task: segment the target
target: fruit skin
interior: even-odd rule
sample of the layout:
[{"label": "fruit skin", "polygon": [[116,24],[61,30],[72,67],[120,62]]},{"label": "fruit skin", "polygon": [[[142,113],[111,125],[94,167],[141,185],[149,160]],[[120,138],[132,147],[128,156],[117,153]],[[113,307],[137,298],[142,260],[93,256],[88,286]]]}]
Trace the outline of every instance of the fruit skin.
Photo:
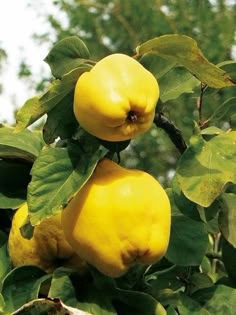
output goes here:
[{"label": "fruit skin", "polygon": [[79,78],[75,87],[74,100],[74,113],[77,120],[81,126],[88,132],[101,139],[109,141],[122,141],[130,139],[144,132],[149,129],[153,121],[155,112],[155,107],[159,97],[159,87],[157,81],[154,76],[137,61],[127,55],[116,53],[108,56],[102,59],[88,72],[83,73]]},{"label": "fruit skin", "polygon": [[87,182],[69,203],[62,213],[62,224],[66,238],[72,247],[85,261],[94,266],[101,272],[111,277],[118,277],[125,273],[130,267],[138,263],[145,264],[152,264],[159,260],[165,253],[167,249],[169,240],[171,219],[170,205],[169,200],[165,191],[158,182],[149,174],[140,170],[132,170],[126,169],[106,158],[99,162],[93,174]]},{"label": "fruit skin", "polygon": [[33,236],[31,239],[27,239],[22,236],[20,232],[20,228],[24,223],[28,214],[28,208],[27,203],[24,203],[16,212],[13,217],[11,229],[9,235],[8,249],[12,264],[15,267],[23,265],[36,265],[47,272],[51,272],[56,268],[62,265],[66,267],[81,270],[85,267],[85,263],[73,250],[65,238],[61,225],[61,213],[46,219],[36,226],[35,227]]}]

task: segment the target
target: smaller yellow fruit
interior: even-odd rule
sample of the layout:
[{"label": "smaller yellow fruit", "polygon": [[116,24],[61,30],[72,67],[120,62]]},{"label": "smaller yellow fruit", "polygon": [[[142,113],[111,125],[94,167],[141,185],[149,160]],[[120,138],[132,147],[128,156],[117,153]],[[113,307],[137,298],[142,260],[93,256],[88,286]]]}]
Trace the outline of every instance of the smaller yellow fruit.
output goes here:
[{"label": "smaller yellow fruit", "polygon": [[169,200],[165,191],[158,182],[149,174],[140,170],[123,168],[114,162],[105,158],[99,162],[93,174],[87,182],[69,203],[62,213],[62,225],[66,238],[74,250],[85,260],[106,275],[113,277],[118,277],[125,273],[130,267],[138,263],[145,264],[152,264],[159,260],[165,253],[168,246],[170,231],[170,223],[171,217]]},{"label": "smaller yellow fruit", "polygon": [[117,53],[108,56],[102,59],[88,72],[83,73],[79,78],[76,85],[74,95],[74,113],[77,120],[81,126],[88,132],[101,139],[109,141],[121,141],[128,140],[148,130],[153,122],[156,104],[159,97],[159,87],[156,78],[136,60],[124,54]]},{"label": "smaller yellow fruit", "polygon": [[26,239],[21,235],[20,228],[24,224],[28,214],[28,207],[26,203],[15,212],[12,222],[12,225],[9,236],[8,249],[11,260],[14,267],[24,265],[37,265],[47,272],[51,272],[56,268],[62,265],[69,268],[74,268],[80,270],[85,266],[85,262],[76,254],[65,239],[61,224],[61,213],[45,220],[35,227],[33,237],[30,239]]}]

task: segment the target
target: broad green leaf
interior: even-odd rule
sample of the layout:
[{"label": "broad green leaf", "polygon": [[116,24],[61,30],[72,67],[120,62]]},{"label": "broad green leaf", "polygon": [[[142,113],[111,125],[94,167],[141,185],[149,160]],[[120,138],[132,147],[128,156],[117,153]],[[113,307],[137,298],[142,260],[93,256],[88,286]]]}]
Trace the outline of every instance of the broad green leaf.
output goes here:
[{"label": "broad green leaf", "polygon": [[166,312],[167,310],[167,315],[178,315],[178,314],[174,308],[170,306],[168,308],[167,306]]},{"label": "broad green leaf", "polygon": [[159,80],[160,92],[160,98],[162,102],[166,102],[177,98],[181,95],[185,93],[192,93],[194,92],[194,88],[200,84],[200,81],[196,79],[193,75],[189,73],[182,67],[178,67],[171,70]]},{"label": "broad green leaf", "polygon": [[7,244],[8,239],[7,235],[5,235],[1,230],[0,233],[0,284],[2,280],[10,270],[11,268],[10,260],[9,257],[7,248],[8,246],[8,242]]},{"label": "broad green leaf", "polygon": [[183,293],[180,293],[181,301],[180,305],[178,305],[178,310],[179,314],[184,315],[211,315],[211,313],[210,313],[195,300]]},{"label": "broad green leaf", "polygon": [[38,224],[43,219],[59,212],[68,202],[72,197],[85,183],[88,180],[96,166],[97,162],[108,152],[104,147],[100,147],[98,143],[95,144],[88,153],[82,151],[80,145],[71,145],[65,148],[56,148],[48,147],[41,151],[41,153],[35,162],[32,169],[32,180],[28,187],[28,193],[27,200],[29,207],[29,216],[31,224],[34,225]]},{"label": "broad green leaf", "polygon": [[44,141],[48,144],[52,143],[59,137],[63,139],[73,138],[72,137],[78,127],[78,123],[74,116],[73,109],[73,92],[71,92],[50,111],[47,114],[47,119],[45,124],[43,128],[43,133]]},{"label": "broad green leaf", "polygon": [[204,207],[209,207],[213,202],[221,193],[226,183],[233,182],[231,183],[236,183],[236,132],[232,131],[215,136],[208,141],[205,141],[199,133],[192,136],[190,145],[181,157],[178,163],[176,173],[177,178],[180,188],[188,199]]},{"label": "broad green leaf", "polygon": [[31,179],[30,175],[31,165],[25,163],[8,160],[0,160],[0,208],[4,209],[10,208],[14,209],[19,207],[26,200],[27,192],[27,187]]},{"label": "broad green leaf", "polygon": [[204,223],[195,219],[194,220],[182,214],[176,205],[174,197],[173,190],[169,189],[167,191],[170,200],[172,212],[171,221],[171,228],[170,239],[168,249],[165,257],[174,264],[182,266],[195,266],[200,264],[206,251],[208,244],[208,236],[206,226]]},{"label": "broad green leaf", "polygon": [[178,216],[172,216],[171,231],[169,246],[166,254],[166,258],[173,263],[182,266],[188,266],[190,265],[195,266],[200,264],[206,251],[208,243],[208,237],[207,230],[205,224],[199,221],[196,221],[182,215]]},{"label": "broad green leaf", "polygon": [[41,132],[34,131],[24,130],[18,133],[16,133],[14,128],[10,127],[2,126],[1,124],[0,129],[0,158],[21,159],[25,160],[29,162],[33,162],[38,155],[43,146],[43,142]]},{"label": "broad green leaf", "polygon": [[221,203],[221,210],[219,214],[219,224],[220,230],[222,233],[225,239],[235,247],[236,247],[236,228],[235,230],[236,222],[236,194],[230,193],[224,193],[221,197],[220,201]]},{"label": "broad green leaf", "polygon": [[213,281],[212,280],[208,275],[203,273],[196,272],[191,275],[192,276],[188,279],[189,281],[189,290],[190,294],[192,294],[198,290],[201,289],[210,287],[214,285]]},{"label": "broad green leaf", "polygon": [[158,81],[172,69],[176,66],[176,62],[171,62],[168,60],[162,58],[153,53],[147,53],[149,54],[145,54],[140,58],[139,62],[155,76],[158,80]]},{"label": "broad green leaf", "polygon": [[211,287],[199,290],[192,295],[192,298],[199,303],[203,308],[207,310],[208,314],[222,314],[233,315],[235,314],[236,304],[236,289],[223,285],[215,285]]},{"label": "broad green leaf", "polygon": [[236,286],[236,247],[235,247],[226,240],[223,237],[222,244],[222,260],[224,264],[226,270],[229,277]]},{"label": "broad green leaf", "polygon": [[134,314],[137,315],[166,315],[166,311],[162,305],[155,299],[152,296],[142,292],[128,290],[124,290],[117,288],[116,292],[116,296],[113,299],[113,303],[115,303],[120,311],[119,314],[126,315]]},{"label": "broad green leaf", "polygon": [[34,285],[37,280],[45,275],[45,272],[39,268],[35,266],[22,266],[12,270],[11,272],[7,274],[3,281],[2,288],[2,295],[4,299],[5,303],[5,313],[11,312],[10,313],[14,311],[27,302],[37,297],[38,292],[38,288],[35,288]]},{"label": "broad green leaf", "polygon": [[77,81],[80,75],[86,71],[89,71],[90,67],[88,66],[81,66],[64,75],[61,80],[58,79],[53,81],[46,92],[39,98],[34,98],[27,101],[20,109],[17,113],[16,120],[17,118],[17,124],[15,130],[20,131],[24,129],[31,124],[36,121],[51,110],[74,90]]},{"label": "broad green leaf", "polygon": [[188,199],[186,197],[181,190],[179,186],[177,181],[177,177],[175,176],[172,181],[172,190],[171,190],[173,194],[172,211],[173,214],[173,208],[177,207],[179,209],[176,211],[179,211],[186,216],[194,220],[201,221],[201,218],[198,210],[197,205]]},{"label": "broad green leaf", "polygon": [[141,45],[136,49],[138,55],[143,55],[149,53],[154,53],[161,57],[166,59],[173,63],[174,62],[183,66],[191,73],[195,76],[202,82],[211,87],[216,88],[222,88],[228,86],[234,86],[235,82],[231,79],[225,71],[214,65],[208,61],[199,48],[195,40],[188,36],[175,34],[165,35],[149,40]]},{"label": "broad green leaf", "polygon": [[49,298],[55,298],[55,297],[59,298],[66,304],[74,307],[77,305],[77,301],[75,288],[71,280],[71,272],[64,268],[59,268],[54,271],[52,275],[52,279],[50,289],[48,295]]},{"label": "broad green leaf", "polygon": [[46,57],[45,60],[49,65],[51,69],[52,75],[57,78],[61,78],[65,74],[76,68],[82,64],[87,61],[90,56],[88,49],[84,43],[79,37],[75,36],[69,36],[57,42],[50,51]]},{"label": "broad green leaf", "polygon": [[208,121],[215,122],[221,120],[227,116],[228,119],[231,115],[236,113],[236,97],[231,97],[221,104],[207,120]]}]

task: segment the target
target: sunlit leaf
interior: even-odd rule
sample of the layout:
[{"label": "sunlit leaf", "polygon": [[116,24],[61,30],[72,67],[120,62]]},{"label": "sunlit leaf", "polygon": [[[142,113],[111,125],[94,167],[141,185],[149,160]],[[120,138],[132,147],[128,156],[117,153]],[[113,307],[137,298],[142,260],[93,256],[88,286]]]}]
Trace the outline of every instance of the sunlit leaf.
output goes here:
[{"label": "sunlit leaf", "polygon": [[50,51],[46,57],[45,60],[49,65],[51,69],[53,76],[57,78],[61,78],[65,74],[76,68],[82,64],[87,61],[90,56],[88,49],[84,43],[79,37],[75,36],[69,36],[57,42]]},{"label": "sunlit leaf", "polygon": [[58,79],[53,81],[46,92],[39,98],[33,98],[27,101],[19,110],[16,117],[17,123],[15,130],[20,131],[30,125],[36,121],[51,110],[74,90],[75,85],[80,75],[85,71],[89,71],[90,67],[88,66],[81,66],[64,75],[61,80]]},{"label": "sunlit leaf", "polygon": [[232,131],[215,136],[208,141],[205,141],[200,134],[195,134],[191,139],[191,144],[181,157],[178,164],[176,175],[180,188],[188,199],[204,207],[210,206],[215,199],[220,195],[226,183],[231,182],[236,184],[236,132]]},{"label": "sunlit leaf", "polygon": [[149,53],[154,53],[168,60],[171,62],[175,62],[185,67],[188,71],[194,75],[202,82],[211,87],[216,88],[222,88],[228,86],[232,86],[236,84],[229,76],[225,71],[214,65],[208,61],[199,48],[195,40],[188,36],[175,34],[165,35],[149,40],[138,47],[137,46],[137,51],[138,55],[141,55]]},{"label": "sunlit leaf", "polygon": [[32,225],[38,224],[42,219],[57,213],[59,211],[64,207],[75,193],[77,191],[81,188],[91,175],[96,166],[98,160],[102,158],[107,152],[105,148],[98,145],[90,148],[94,151],[87,153],[82,151],[78,145],[71,145],[65,148],[54,148],[50,147],[43,149],[37,160],[36,160],[32,169],[32,180],[28,187],[28,199],[30,221]]}]

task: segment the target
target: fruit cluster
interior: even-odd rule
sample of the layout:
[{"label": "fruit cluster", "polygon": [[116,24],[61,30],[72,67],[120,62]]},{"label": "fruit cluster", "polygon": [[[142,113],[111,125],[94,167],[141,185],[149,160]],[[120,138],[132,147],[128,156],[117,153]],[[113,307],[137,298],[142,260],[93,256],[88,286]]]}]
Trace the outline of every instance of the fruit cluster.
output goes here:
[{"label": "fruit cluster", "polygon": [[[152,264],[159,260],[166,252],[169,240],[171,219],[169,198],[157,180],[144,171],[122,167],[106,157],[98,162],[96,169],[88,181],[77,193],[60,215],[47,219],[35,228],[34,237],[30,240],[25,240],[19,232],[19,228],[27,214],[27,205],[17,211],[13,221],[9,242],[9,249],[13,264],[18,265],[28,263],[34,263],[49,271],[54,267],[49,261],[59,257],[66,259],[69,264],[73,258],[73,266],[82,266],[84,261],[94,266],[101,272],[111,277],[118,277],[122,275],[132,266],[139,263],[144,264]],[[108,141],[122,141],[130,139],[148,130],[152,124],[156,106],[159,96],[158,80],[137,61],[132,58],[122,54],[113,54],[101,60],[88,72],[83,73],[79,78],[75,87],[74,100],[74,114],[80,126],[95,137]],[[41,250],[37,250],[38,246],[45,249],[44,256],[48,262],[43,261],[40,255]]]}]

